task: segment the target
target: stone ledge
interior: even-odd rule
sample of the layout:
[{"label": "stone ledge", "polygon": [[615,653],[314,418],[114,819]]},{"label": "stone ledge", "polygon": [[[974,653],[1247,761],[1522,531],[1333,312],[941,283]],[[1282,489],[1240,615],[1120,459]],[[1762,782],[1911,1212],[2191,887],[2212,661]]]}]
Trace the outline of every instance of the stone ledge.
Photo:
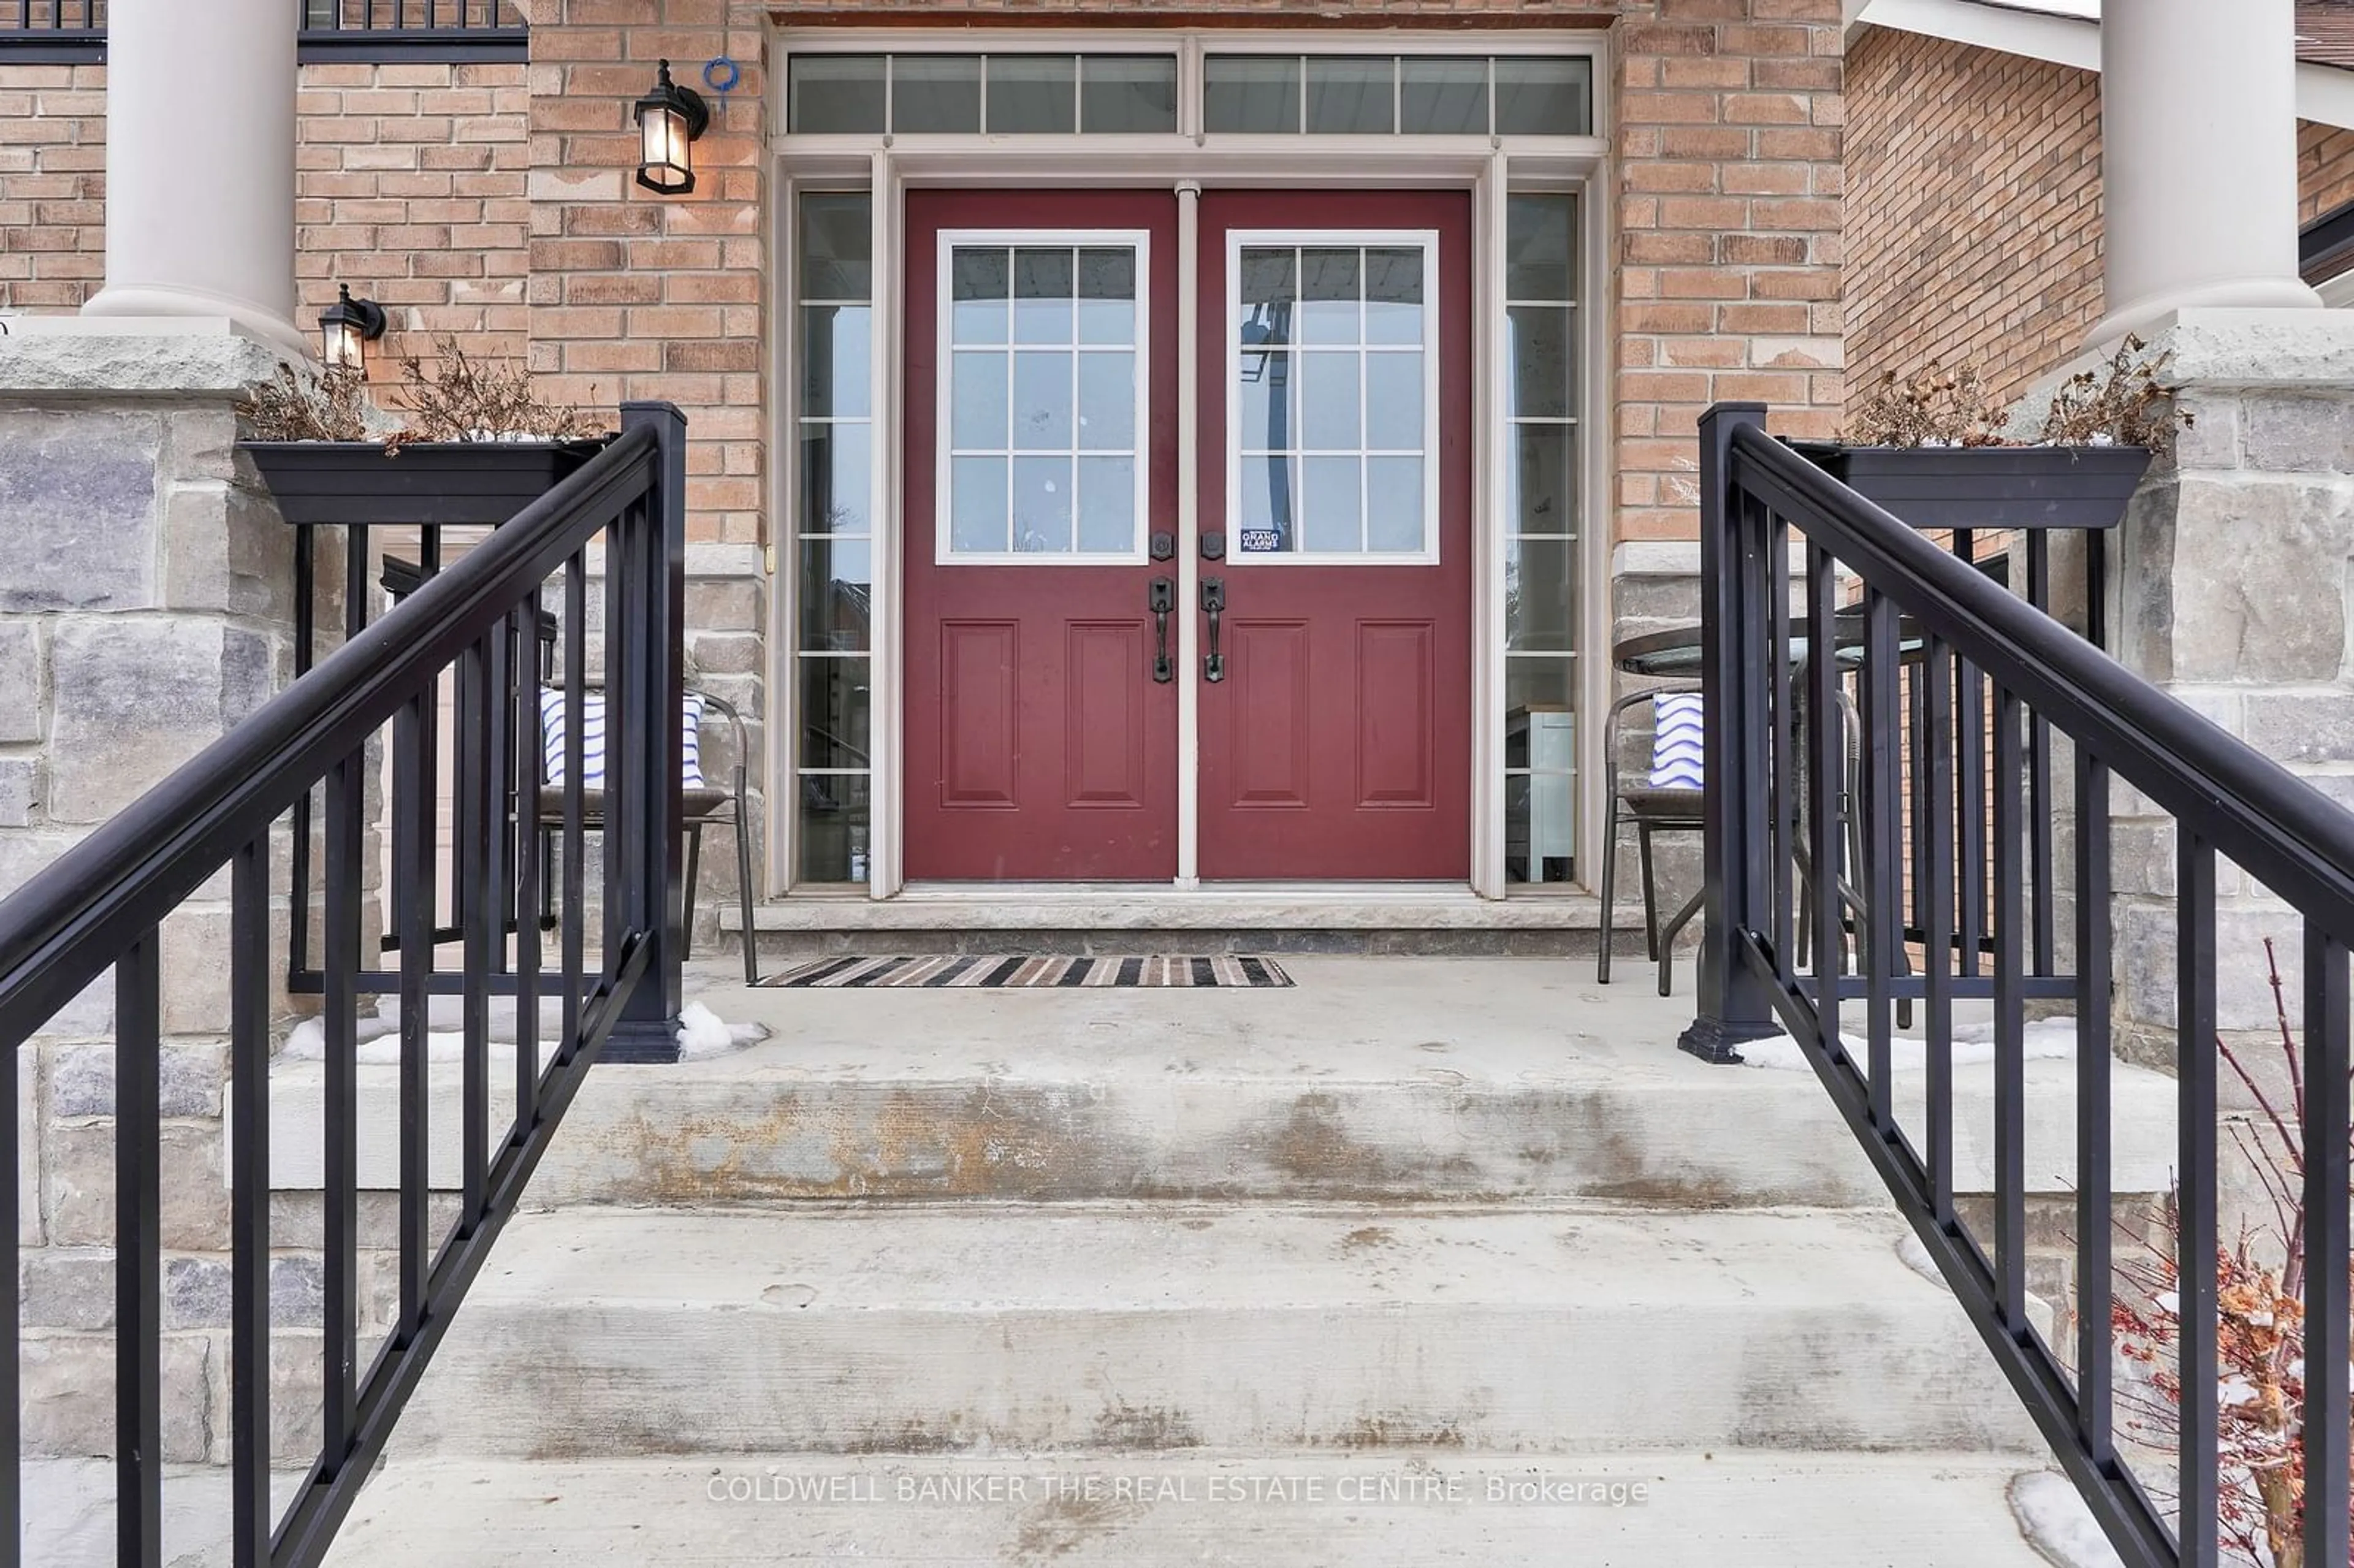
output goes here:
[{"label": "stone ledge", "polygon": [[0,396],[60,397],[237,396],[274,376],[286,355],[226,317],[164,320],[12,316],[0,323]]},{"label": "stone ledge", "polygon": [[2151,353],[2173,355],[2165,376],[2172,384],[2249,387],[2354,387],[2354,314],[2321,310],[2208,309],[2186,309],[2160,322],[2151,337]]}]

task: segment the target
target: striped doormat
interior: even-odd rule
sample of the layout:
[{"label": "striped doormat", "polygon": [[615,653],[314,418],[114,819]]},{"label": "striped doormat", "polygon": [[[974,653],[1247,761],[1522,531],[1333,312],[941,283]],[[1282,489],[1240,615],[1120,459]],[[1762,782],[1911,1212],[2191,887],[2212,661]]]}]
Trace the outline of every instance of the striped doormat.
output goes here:
[{"label": "striped doormat", "polygon": [[939,988],[1291,987],[1294,982],[1278,964],[1264,958],[1226,956],[1054,957],[935,956],[888,958],[854,957],[812,959],[758,980],[759,986],[789,988]]}]

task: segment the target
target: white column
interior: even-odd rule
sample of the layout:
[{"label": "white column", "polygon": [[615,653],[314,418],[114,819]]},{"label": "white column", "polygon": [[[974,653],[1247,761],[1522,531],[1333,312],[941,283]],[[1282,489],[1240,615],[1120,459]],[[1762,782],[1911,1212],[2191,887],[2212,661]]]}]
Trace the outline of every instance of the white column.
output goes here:
[{"label": "white column", "polygon": [[113,0],[109,17],[105,286],[82,308],[86,316],[229,319],[280,346],[303,353],[311,338],[295,325],[294,240],[296,51],[294,7],[280,0]]},{"label": "white column", "polygon": [[2187,307],[2317,307],[2320,300],[2298,277],[2295,29],[2292,0],[2107,0],[2101,24],[2106,316],[2093,332],[2093,343],[2105,344],[2131,331],[2144,336],[2168,313]]}]

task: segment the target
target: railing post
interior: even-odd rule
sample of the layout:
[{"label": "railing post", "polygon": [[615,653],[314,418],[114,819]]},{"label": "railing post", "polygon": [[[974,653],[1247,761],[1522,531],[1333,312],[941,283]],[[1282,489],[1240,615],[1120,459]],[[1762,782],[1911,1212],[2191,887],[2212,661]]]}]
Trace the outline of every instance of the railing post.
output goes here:
[{"label": "railing post", "polygon": [[[630,995],[601,1059],[620,1063],[671,1062],[677,1059],[676,1033],[682,1001],[681,968],[683,901],[677,857],[682,819],[681,767],[686,449],[684,415],[669,402],[626,402],[621,408],[624,429],[650,426],[658,442],[655,486],[645,505],[631,507],[608,535],[608,571],[620,586],[620,609],[628,624],[607,627],[608,659],[627,658],[631,667],[608,669],[609,737],[618,733],[635,752],[626,764],[609,758],[609,773],[642,787],[623,791],[607,822],[607,898],[622,898],[621,926],[645,932],[654,946],[645,975]],[[620,711],[624,702],[635,705],[635,715]]]},{"label": "railing post", "polygon": [[1765,532],[1752,525],[1749,510],[1732,482],[1732,443],[1736,428],[1763,426],[1766,410],[1762,404],[1718,403],[1700,423],[1702,674],[1706,712],[1703,743],[1703,929],[1697,967],[1698,1016],[1679,1039],[1679,1048],[1714,1064],[1737,1063],[1739,1044],[1779,1033],[1766,983],[1743,959],[1738,930],[1762,928],[1766,916],[1768,881],[1764,812],[1767,736],[1760,656],[1767,581]]}]

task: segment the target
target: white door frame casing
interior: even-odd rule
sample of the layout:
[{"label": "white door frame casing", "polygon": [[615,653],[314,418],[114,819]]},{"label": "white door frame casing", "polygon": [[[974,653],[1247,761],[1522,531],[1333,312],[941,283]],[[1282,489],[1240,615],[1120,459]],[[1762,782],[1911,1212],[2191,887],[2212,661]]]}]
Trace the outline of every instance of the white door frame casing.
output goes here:
[{"label": "white door frame casing", "polygon": [[[866,897],[889,898],[904,888],[904,636],[897,594],[908,537],[897,455],[907,400],[904,330],[906,196],[911,188],[1135,188],[1170,190],[1178,207],[1180,607],[1194,603],[1198,576],[1198,193],[1204,188],[1450,188],[1469,191],[1473,204],[1474,532],[1471,889],[1488,898],[1504,895],[1505,791],[1502,719],[1506,426],[1502,246],[1506,192],[1525,187],[1581,194],[1583,298],[1598,303],[1606,294],[1602,211],[1596,203],[1608,149],[1601,138],[1549,139],[1527,148],[1458,137],[884,137],[854,152],[846,137],[779,137],[776,148],[775,383],[780,391],[771,493],[774,540],[790,542],[800,451],[790,399],[798,319],[792,304],[793,216],[801,192],[863,186],[873,194],[873,548],[870,830]],[[1591,713],[1607,671],[1585,652],[1607,646],[1609,604],[1590,587],[1606,581],[1609,456],[1596,415],[1608,405],[1599,309],[1580,314],[1580,397],[1593,427],[1580,443],[1582,616],[1578,682],[1584,711]],[[797,773],[790,711],[798,698],[794,599],[799,567],[779,547],[769,659],[772,721],[767,728],[770,812],[769,881],[773,889],[791,885]],[[1181,690],[1179,887],[1195,885],[1197,705]],[[1363,52],[1511,53],[1514,40],[1491,35],[1425,40],[1374,34]],[[1185,671],[1198,659],[1195,615],[1180,614],[1177,655]],[[1589,788],[1579,822],[1580,843],[1595,843],[1601,814]],[[1602,760],[1591,733],[1580,737],[1579,764],[1590,779]],[[908,53],[915,39],[887,36],[873,47]],[[1331,35],[1315,35],[1314,52],[1332,52]],[[1087,48],[1103,48],[1106,34],[1086,33]]]}]

